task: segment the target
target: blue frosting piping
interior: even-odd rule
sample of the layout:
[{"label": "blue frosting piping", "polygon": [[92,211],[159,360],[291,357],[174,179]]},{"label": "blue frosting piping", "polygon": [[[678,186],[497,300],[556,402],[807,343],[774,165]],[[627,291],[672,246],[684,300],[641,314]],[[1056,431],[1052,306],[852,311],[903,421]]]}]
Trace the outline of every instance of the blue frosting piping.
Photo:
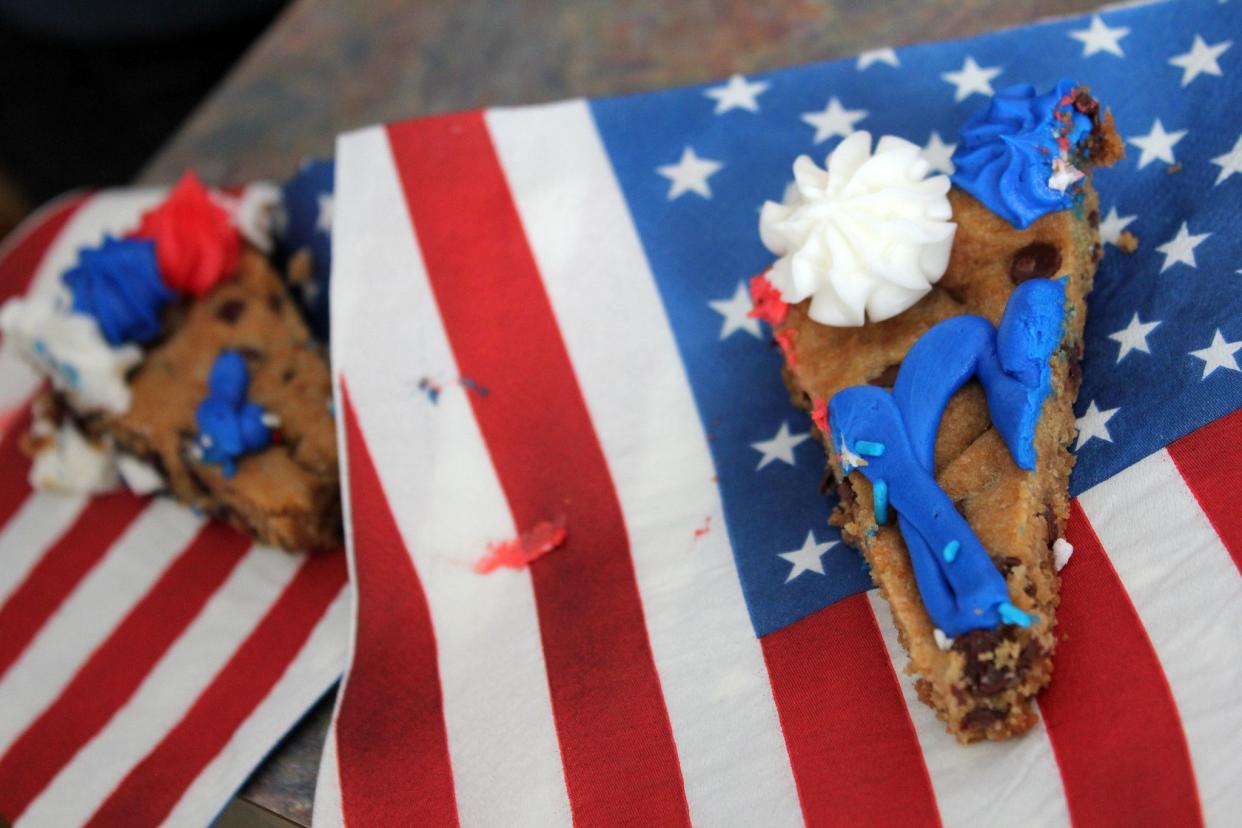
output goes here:
[{"label": "blue frosting piping", "polygon": [[830,400],[828,410],[833,445],[858,448],[868,444],[884,446],[857,467],[873,484],[884,481],[887,500],[898,512],[899,526],[908,548],[923,601],[934,623],[951,636],[1004,623],[1029,624],[1028,616],[1010,603],[1005,580],[972,530],[932,475],[935,441],[944,410],[951,396],[973,377],[983,385],[993,423],[1020,468],[1035,468],[1034,432],[1042,405],[1051,390],[1050,360],[1061,339],[1064,315],[1065,281],[1031,280],[1015,288],[998,327],[978,316],[960,316],[939,323],[920,338],[903,361],[892,393],[869,385],[844,389]]},{"label": "blue frosting piping", "polygon": [[1044,214],[1070,208],[1081,187],[1080,183],[1059,191],[1049,185],[1055,159],[1073,160],[1074,150],[1092,129],[1091,118],[1076,109],[1073,99],[1077,84],[1063,79],[1045,95],[1037,95],[1031,85],[1016,85],[997,92],[988,104],[968,119],[961,130],[960,142],[952,157],[955,171],[951,176],[953,184],[971,194],[991,210],[1022,230]]},{"label": "blue frosting piping", "polygon": [[116,239],[107,235],[99,248],[81,250],[78,264],[64,273],[63,281],[73,294],[72,310],[95,317],[106,340],[114,347],[128,342],[147,343],[159,336],[161,330],[160,309],[175,296],[161,281],[153,241],[140,239]]},{"label": "blue frosting piping", "polygon": [[271,434],[264,421],[265,413],[261,407],[247,400],[249,373],[244,359],[237,351],[223,351],[216,359],[209,376],[209,394],[196,409],[196,420],[200,431],[196,443],[204,461],[221,465],[224,476],[229,479],[235,474],[237,458],[245,454],[262,450],[271,443]]}]

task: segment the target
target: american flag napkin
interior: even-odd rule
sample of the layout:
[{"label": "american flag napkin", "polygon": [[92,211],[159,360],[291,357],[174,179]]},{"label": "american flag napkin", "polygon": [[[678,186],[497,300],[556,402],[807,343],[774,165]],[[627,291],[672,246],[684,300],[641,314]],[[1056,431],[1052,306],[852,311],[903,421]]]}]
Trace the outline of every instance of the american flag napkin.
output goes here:
[{"label": "american flag napkin", "polygon": [[[36,493],[27,484],[28,461],[18,445],[39,380],[13,353],[0,347],[0,770],[0,816],[19,826],[207,825],[266,754],[339,675],[347,651],[348,601],[344,552],[307,557],[259,547],[232,529],[206,521],[171,500],[140,498],[123,491],[94,497]],[[0,246],[0,299],[53,287],[84,246],[98,245],[105,232],[118,235],[136,226],[140,215],[163,200],[161,190],[123,190],[65,197],[43,209]]]},{"label": "american flag napkin", "polygon": [[[1242,503],[1242,270],[1242,42],[1242,8],[1212,0],[1111,10],[964,41],[871,52],[853,59],[646,95],[437,116],[348,133],[339,141],[332,327],[356,614],[351,657],[321,770],[315,812],[317,824],[628,825],[1182,825],[1235,823],[1242,808]],[[749,311],[745,280],[771,263],[756,234],[758,205],[781,196],[798,153],[823,157],[852,128],[913,139],[937,168],[948,171],[958,127],[995,89],[1027,81],[1045,89],[1063,76],[1083,82],[1112,109],[1130,157],[1098,175],[1104,256],[1090,308],[1069,536],[1077,551],[1064,574],[1056,673],[1036,730],[1012,742],[959,747],[915,696],[891,620],[856,556],[825,523],[830,504],[817,490],[824,458],[779,380],[780,358]],[[525,569],[478,574],[473,567],[490,545],[563,517],[566,542]],[[1133,256],[1117,249],[1123,230],[1142,240]]]}]

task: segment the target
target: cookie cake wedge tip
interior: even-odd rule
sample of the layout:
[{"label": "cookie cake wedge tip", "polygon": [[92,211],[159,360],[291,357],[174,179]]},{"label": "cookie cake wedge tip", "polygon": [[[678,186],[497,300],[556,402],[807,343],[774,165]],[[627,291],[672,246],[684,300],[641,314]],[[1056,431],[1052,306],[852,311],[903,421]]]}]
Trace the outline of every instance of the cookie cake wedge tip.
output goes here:
[{"label": "cookie cake wedge tip", "polygon": [[853,133],[832,152],[823,168],[804,156],[794,163],[795,184],[783,203],[766,203],[760,218],[761,239],[778,260],[752,283],[753,313],[769,323],[785,357],[784,376],[794,402],[811,413],[839,501],[829,520],[862,555],[891,611],[922,701],[930,705],[960,742],[1009,738],[1035,724],[1034,698],[1051,678],[1068,497],[1086,301],[1100,256],[1098,200],[1090,173],[1121,158],[1124,152],[1111,120],[1085,87],[1064,80],[1042,95],[1026,85],[1002,90],[963,125],[950,176],[933,175],[917,146],[899,138]]}]

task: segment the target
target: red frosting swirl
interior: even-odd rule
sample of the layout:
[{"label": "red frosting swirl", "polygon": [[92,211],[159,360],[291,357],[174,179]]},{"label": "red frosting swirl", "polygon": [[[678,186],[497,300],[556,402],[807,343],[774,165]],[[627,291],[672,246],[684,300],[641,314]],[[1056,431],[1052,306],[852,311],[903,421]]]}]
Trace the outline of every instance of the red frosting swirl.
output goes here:
[{"label": "red frosting swirl", "polygon": [[218,282],[232,275],[237,269],[240,252],[240,240],[227,211],[211,200],[206,188],[192,171],[187,171],[160,206],[144,214],[135,236],[154,239],[158,265],[165,285],[180,293],[197,297],[206,293]]}]

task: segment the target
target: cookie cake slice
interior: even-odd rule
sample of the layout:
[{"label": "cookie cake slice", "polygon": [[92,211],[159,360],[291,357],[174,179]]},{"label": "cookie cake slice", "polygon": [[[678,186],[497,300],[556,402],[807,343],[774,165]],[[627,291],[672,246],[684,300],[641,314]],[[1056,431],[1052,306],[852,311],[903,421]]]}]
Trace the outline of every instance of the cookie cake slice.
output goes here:
[{"label": "cookie cake slice", "polygon": [[1061,559],[1070,551],[1063,537],[1068,511],[1068,486],[1087,301],[1100,255],[1098,202],[1090,171],[1123,157],[1123,142],[1086,88],[1065,80],[1043,95],[1026,85],[1003,90],[964,124],[951,178],[932,175],[917,146],[898,138],[852,134],[819,167],[806,156],[794,163],[796,185],[783,203],[766,203],[759,224],[764,243],[779,259],[751,284],[755,314],[769,323],[785,356],[784,375],[794,403],[812,413],[816,435],[826,447],[828,481],[840,498],[829,520],[864,556],[895,621],[921,700],[930,705],[960,742],[1006,738],[1027,731],[1036,721],[1032,700],[1051,678]]},{"label": "cookie cake slice", "polygon": [[272,241],[255,237],[259,223],[245,209],[251,188],[237,200],[206,188],[189,173],[160,205],[144,214],[138,227],[123,238],[106,237],[100,245],[79,250],[77,261],[50,290],[8,301],[0,310],[0,326],[5,342],[49,380],[49,389],[37,406],[29,447],[33,456],[31,481],[34,486],[81,492],[105,491],[121,481],[137,494],[166,492],[201,513],[229,523],[263,543],[292,550],[331,549],[339,544],[341,516],[330,376],[323,347],[316,342],[286,288],[264,254]]}]

